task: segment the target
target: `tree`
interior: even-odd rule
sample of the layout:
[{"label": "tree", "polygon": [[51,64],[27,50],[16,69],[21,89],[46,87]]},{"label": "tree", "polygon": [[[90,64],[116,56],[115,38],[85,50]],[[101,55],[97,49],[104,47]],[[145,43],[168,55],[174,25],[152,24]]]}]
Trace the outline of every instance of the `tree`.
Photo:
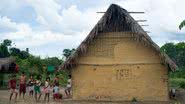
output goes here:
[{"label": "tree", "polygon": [[74,47],[73,49],[65,49],[63,50],[63,54],[66,59],[75,52],[75,51]]},{"label": "tree", "polygon": [[13,47],[9,49],[10,51],[10,55],[15,56],[17,56],[22,59],[25,59],[29,57],[29,53],[26,51],[21,51],[20,49]]},{"label": "tree", "polygon": [[183,20],[179,26],[180,31],[185,25],[185,20]]},{"label": "tree", "polygon": [[10,57],[8,56],[10,55],[8,50],[8,46],[11,46],[12,41],[7,39],[6,38],[3,42],[3,43],[0,44],[0,58]]},{"label": "tree", "polygon": [[6,39],[3,41],[3,45],[7,46],[11,46],[12,41],[8,39]]},{"label": "tree", "polygon": [[174,43],[167,43],[163,45],[160,50],[161,50],[161,52],[165,53],[174,61],[176,61],[176,54],[177,56],[176,51],[176,45],[175,47]]}]

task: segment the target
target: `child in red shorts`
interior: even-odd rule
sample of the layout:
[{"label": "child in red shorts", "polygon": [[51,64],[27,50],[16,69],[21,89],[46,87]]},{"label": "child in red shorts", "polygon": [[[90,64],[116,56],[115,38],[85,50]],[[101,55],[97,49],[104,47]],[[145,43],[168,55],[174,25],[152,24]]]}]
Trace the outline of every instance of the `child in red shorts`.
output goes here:
[{"label": "child in red shorts", "polygon": [[9,100],[11,101],[13,95],[15,92],[15,101],[17,98],[18,92],[16,88],[16,75],[12,75],[12,77],[9,82],[9,84],[10,92],[11,92]]},{"label": "child in red shorts", "polygon": [[60,99],[59,88],[59,83],[57,83],[54,85],[53,92],[53,99],[56,100]]}]

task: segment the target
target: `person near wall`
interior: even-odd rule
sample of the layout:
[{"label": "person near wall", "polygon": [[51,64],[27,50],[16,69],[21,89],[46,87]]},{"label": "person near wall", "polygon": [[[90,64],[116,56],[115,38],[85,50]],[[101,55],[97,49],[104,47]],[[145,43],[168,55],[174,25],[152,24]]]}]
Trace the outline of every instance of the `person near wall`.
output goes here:
[{"label": "person near wall", "polygon": [[66,93],[67,98],[69,98],[71,94],[70,95],[71,91],[71,86],[72,88],[71,79],[71,75],[69,75],[69,78],[67,82],[67,86],[65,90],[65,95]]}]

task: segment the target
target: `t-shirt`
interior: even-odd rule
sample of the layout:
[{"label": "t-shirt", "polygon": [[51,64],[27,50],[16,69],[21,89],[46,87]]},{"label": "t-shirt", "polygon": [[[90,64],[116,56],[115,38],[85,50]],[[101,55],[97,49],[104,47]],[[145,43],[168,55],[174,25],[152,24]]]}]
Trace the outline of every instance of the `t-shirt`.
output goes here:
[{"label": "t-shirt", "polygon": [[41,81],[40,80],[36,80],[35,86],[36,85],[37,86],[41,86]]},{"label": "t-shirt", "polygon": [[68,79],[67,83],[67,87],[71,87],[71,79]]},{"label": "t-shirt", "polygon": [[29,79],[28,84],[28,86],[33,86],[34,84],[33,79]]},{"label": "t-shirt", "polygon": [[10,84],[10,88],[15,89],[16,87],[16,79],[11,79],[9,83]]},{"label": "t-shirt", "polygon": [[53,89],[53,93],[56,94],[60,93],[59,92],[59,87],[57,86],[56,85]]}]

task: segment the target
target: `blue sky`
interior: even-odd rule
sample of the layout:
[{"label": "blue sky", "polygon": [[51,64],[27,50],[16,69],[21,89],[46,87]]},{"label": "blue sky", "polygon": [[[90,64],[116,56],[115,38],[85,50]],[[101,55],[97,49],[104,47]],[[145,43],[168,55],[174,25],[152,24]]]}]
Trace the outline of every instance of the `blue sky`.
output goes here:
[{"label": "blue sky", "polygon": [[185,0],[122,0],[101,0],[97,1],[93,0],[0,0],[0,40],[7,39],[11,39],[15,43],[16,47],[23,49],[30,48],[30,53],[44,57],[49,56],[55,56],[62,57],[62,50],[65,48],[76,48],[80,43],[88,34],[93,27],[101,17],[103,15],[95,13],[98,11],[106,11],[110,4],[114,3],[121,6],[129,11],[142,11],[146,14],[133,14],[132,16],[136,19],[145,19],[149,20],[145,23],[140,23],[149,25],[148,27],[144,27],[145,30],[151,32],[149,34],[156,43],[160,46],[167,42],[176,42],[185,41],[185,29],[179,30],[178,27],[181,21],[185,19],[185,5]]}]

